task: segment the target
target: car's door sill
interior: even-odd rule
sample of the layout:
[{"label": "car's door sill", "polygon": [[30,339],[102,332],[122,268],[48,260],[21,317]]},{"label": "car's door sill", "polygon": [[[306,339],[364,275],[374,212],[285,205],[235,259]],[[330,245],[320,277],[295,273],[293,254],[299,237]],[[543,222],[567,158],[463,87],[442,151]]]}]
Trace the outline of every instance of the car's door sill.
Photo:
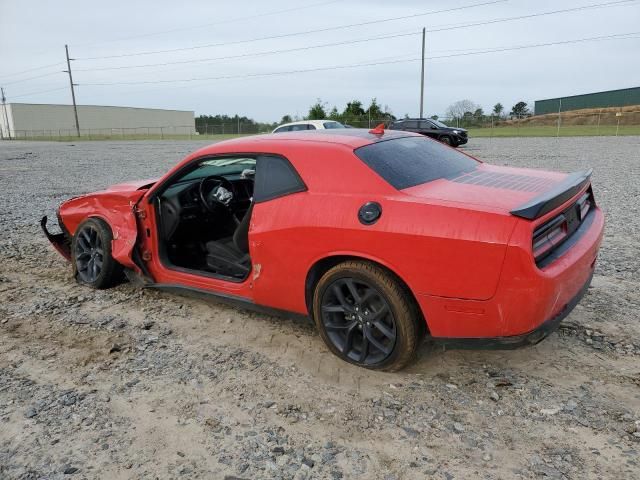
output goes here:
[{"label": "car's door sill", "polygon": [[185,296],[207,300],[207,301],[214,300],[236,307],[249,310],[256,312],[279,317],[310,320],[309,316],[295,312],[260,305],[255,303],[250,299],[244,297],[202,289],[176,284],[165,284],[151,283],[144,285],[144,288],[153,288]]}]

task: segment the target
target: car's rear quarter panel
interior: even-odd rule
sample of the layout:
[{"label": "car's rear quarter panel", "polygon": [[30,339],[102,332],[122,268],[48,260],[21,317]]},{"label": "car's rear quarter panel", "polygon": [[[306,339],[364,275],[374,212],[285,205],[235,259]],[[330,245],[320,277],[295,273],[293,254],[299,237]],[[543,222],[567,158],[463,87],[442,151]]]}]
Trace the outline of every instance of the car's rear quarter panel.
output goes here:
[{"label": "car's rear quarter panel", "polygon": [[[425,294],[461,298],[488,299],[495,293],[508,242],[516,220],[503,214],[484,211],[471,211],[451,202],[431,203],[416,200],[394,189],[354,157],[351,149],[332,146],[310,150],[293,142],[282,154],[290,158],[308,185],[310,190],[256,205],[250,231],[251,255],[257,270],[254,285],[254,298],[257,303],[298,312],[306,312],[305,295],[305,281],[310,268],[318,261],[329,256],[348,255],[374,260],[392,270],[417,294]],[[383,213],[379,221],[367,227],[358,221],[358,210],[367,200],[381,203]]]},{"label": "car's rear quarter panel", "polygon": [[594,208],[590,215],[593,215],[589,228],[565,254],[544,268],[538,268],[534,262],[531,244],[534,229],[557,215],[579,198],[586,188],[562,205],[535,221],[518,220],[508,245],[497,290],[491,299],[484,301],[468,299],[454,299],[428,295],[418,295],[418,301],[428,321],[431,334],[436,337],[459,338],[488,338],[513,336],[529,333],[561,312],[566,305],[577,295],[593,273],[597,254],[603,237],[604,217],[600,208]]}]

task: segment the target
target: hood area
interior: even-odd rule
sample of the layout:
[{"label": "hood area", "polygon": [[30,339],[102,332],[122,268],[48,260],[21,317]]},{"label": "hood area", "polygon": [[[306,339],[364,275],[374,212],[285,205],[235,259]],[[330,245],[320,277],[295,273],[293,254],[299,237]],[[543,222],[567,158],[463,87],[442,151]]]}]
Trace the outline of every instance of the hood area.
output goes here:
[{"label": "hood area", "polygon": [[159,179],[150,179],[134,181],[125,182],[113,185],[107,188],[106,191],[113,192],[127,192],[139,190],[147,190],[153,186]]},{"label": "hood area", "polygon": [[552,189],[566,178],[567,174],[547,171],[480,164],[477,168],[472,171],[453,178],[437,180],[402,190],[405,194],[418,198],[437,200],[480,206],[507,213],[528,201]]}]

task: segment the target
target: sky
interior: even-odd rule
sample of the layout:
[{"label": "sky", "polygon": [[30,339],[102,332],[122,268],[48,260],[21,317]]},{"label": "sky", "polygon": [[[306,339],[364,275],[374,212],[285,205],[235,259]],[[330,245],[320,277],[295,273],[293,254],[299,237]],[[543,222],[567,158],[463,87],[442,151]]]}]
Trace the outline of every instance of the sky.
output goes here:
[{"label": "sky", "polygon": [[[69,45],[78,104],[126,106],[191,110],[197,114],[238,114],[266,122],[278,121],[285,114],[302,117],[319,97],[327,106],[342,109],[349,100],[358,99],[367,105],[373,97],[397,116],[419,115],[421,30],[427,28],[424,115],[445,115],[448,106],[461,99],[471,100],[489,112],[498,101],[508,109],[521,99],[531,104],[538,99],[640,86],[640,1],[634,0],[596,8],[502,22],[486,23],[500,19],[606,3],[616,0],[508,0],[504,1],[478,0],[327,0],[219,1],[111,0],[107,2],[28,0],[0,0],[0,81],[9,102],[70,104],[71,100],[64,45]],[[626,37],[468,55],[475,52],[632,33]]]}]

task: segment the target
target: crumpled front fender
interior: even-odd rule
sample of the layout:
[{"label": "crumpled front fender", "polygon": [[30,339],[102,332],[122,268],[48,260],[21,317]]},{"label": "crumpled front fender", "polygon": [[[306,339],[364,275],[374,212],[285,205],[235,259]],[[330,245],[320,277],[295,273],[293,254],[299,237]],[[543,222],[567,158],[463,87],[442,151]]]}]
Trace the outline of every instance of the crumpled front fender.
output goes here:
[{"label": "crumpled front fender", "polygon": [[113,238],[111,246],[112,257],[119,263],[125,267],[140,273],[140,269],[132,258],[137,239],[138,231],[136,219],[136,203],[144,195],[145,191],[119,192],[103,191],[75,198],[63,203],[60,207],[60,223],[64,225],[71,239],[79,225],[88,218],[99,218],[105,221],[111,229]]},{"label": "crumpled front fender", "polygon": [[44,216],[41,220],[40,224],[45,235],[52,245],[63,257],[69,261],[71,260],[71,237],[59,217],[58,222],[61,232],[57,234],[53,234],[48,231],[47,226],[48,217]]}]

